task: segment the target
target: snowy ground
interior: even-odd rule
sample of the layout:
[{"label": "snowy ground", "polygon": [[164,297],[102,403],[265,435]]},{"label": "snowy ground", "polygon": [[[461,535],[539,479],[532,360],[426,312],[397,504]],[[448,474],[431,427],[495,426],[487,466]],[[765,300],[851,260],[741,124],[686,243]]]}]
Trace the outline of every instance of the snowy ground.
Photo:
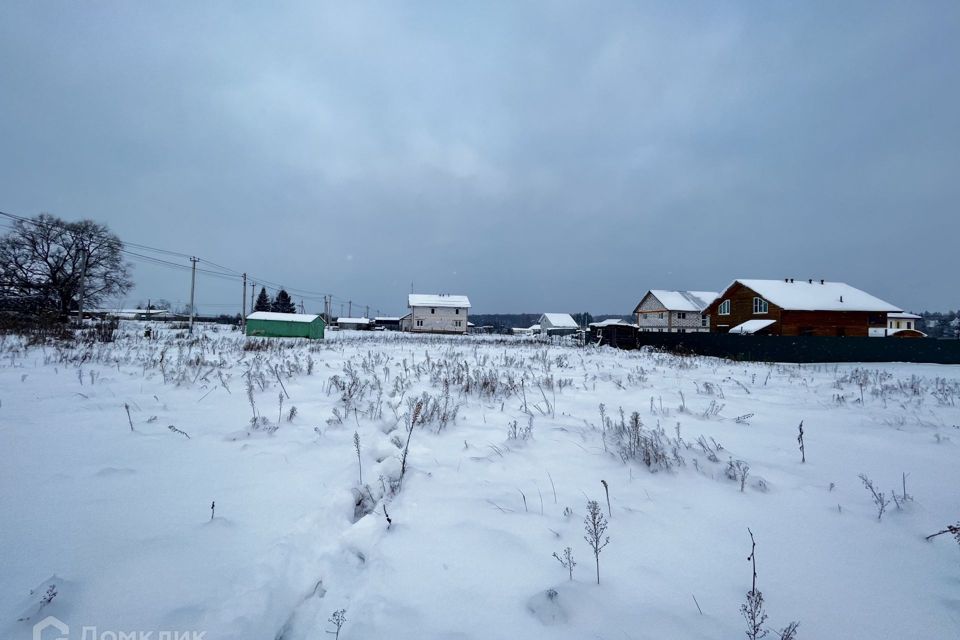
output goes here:
[{"label": "snowy ground", "polygon": [[[951,638],[960,636],[960,549],[952,537],[923,538],[960,519],[960,367],[932,365],[758,365],[484,338],[418,338],[394,334],[333,334],[324,342],[271,341],[267,350],[244,350],[244,338],[226,328],[209,328],[193,343],[168,332],[151,341],[132,323],[116,343],[88,347],[27,346],[9,336],[0,343],[0,639],[29,638],[34,622],[51,614],[70,624],[73,638],[86,626],[113,632],[205,631],[206,638],[306,639],[327,637],[332,612],[345,609],[341,638],[737,638],[746,628],[739,609],[751,582],[749,526],[756,535],[758,580],[773,630],[799,619],[799,638]],[[609,545],[600,554],[600,582],[582,530],[588,498],[607,506],[602,480],[610,487]],[[881,520],[858,475],[865,474],[890,498],[905,471],[910,502],[889,505]],[[630,445],[659,441],[664,457],[651,469]],[[416,400],[423,403],[410,439],[405,478],[398,488],[402,451]],[[569,545],[577,562],[572,581],[553,555]],[[726,475],[731,460],[750,465],[744,487]],[[807,463],[801,463],[796,436],[803,420]],[[631,441],[631,413],[643,422]],[[359,436],[363,484],[354,445]]]}]

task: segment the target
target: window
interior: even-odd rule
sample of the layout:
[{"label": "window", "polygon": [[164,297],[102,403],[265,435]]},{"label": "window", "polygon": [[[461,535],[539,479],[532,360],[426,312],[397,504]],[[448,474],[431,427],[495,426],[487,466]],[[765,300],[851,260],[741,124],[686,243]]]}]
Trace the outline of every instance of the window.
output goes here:
[{"label": "window", "polygon": [[753,314],[764,314],[768,313],[768,303],[763,299],[759,297],[754,297],[753,302]]},{"label": "window", "polygon": [[418,319],[416,322],[416,326],[421,327],[423,326],[423,320]]},{"label": "window", "polygon": [[708,325],[708,316],[706,315],[701,315],[701,326],[703,327],[707,327]]},{"label": "window", "polygon": [[455,314],[459,315],[459,313],[460,309],[458,308],[455,309]]},{"label": "window", "polygon": [[664,319],[664,315],[663,312],[661,312],[658,314],[658,318],[660,319]]},{"label": "window", "polygon": [[677,314],[677,318],[680,319],[685,319],[686,317],[686,313],[684,312],[678,312]]},{"label": "window", "polygon": [[731,303],[729,299],[723,301],[719,307],[718,311],[719,315],[730,315],[731,309]]},{"label": "window", "polygon": [[431,314],[435,314],[435,308],[431,308]]},{"label": "window", "polygon": [[907,324],[907,329],[913,329],[913,323],[912,321],[908,321]]}]

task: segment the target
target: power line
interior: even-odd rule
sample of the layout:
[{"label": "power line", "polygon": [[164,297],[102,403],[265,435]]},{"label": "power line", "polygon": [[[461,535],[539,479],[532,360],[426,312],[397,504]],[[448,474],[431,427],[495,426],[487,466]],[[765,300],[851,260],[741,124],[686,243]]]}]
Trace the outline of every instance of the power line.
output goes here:
[{"label": "power line", "polygon": [[[116,241],[118,250],[124,254],[144,263],[184,271],[192,271],[191,266],[132,251],[126,247],[187,259],[195,258],[190,254],[117,239]],[[329,296],[332,301],[349,302],[350,299],[341,297],[329,292],[320,292],[288,286],[250,274],[248,274],[248,281],[256,283],[271,291],[285,290],[302,298],[313,301],[320,301]],[[240,280],[243,276],[241,272],[221,264],[202,258],[196,258],[200,262],[215,267],[221,271],[196,267],[195,271],[211,277],[227,280]],[[47,229],[58,228],[73,234],[71,229],[6,212],[0,210],[0,215],[9,219]],[[6,223],[3,227],[15,231],[15,226]],[[358,305],[365,304],[358,301]]]}]

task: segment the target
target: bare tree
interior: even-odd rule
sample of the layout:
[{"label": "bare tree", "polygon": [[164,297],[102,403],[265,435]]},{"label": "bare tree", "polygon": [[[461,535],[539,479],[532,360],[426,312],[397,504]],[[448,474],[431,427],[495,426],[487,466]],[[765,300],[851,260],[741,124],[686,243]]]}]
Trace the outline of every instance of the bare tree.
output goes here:
[{"label": "bare tree", "polygon": [[587,514],[584,519],[585,527],[585,534],[584,538],[592,550],[595,557],[596,566],[597,584],[600,584],[599,563],[599,556],[604,547],[609,543],[609,536],[604,535],[607,528],[607,522],[602,513],[602,509],[597,501],[591,500],[587,502]]},{"label": "bare tree", "polygon": [[0,272],[4,291],[8,294],[36,299],[40,308],[57,311],[63,319],[77,306],[81,288],[86,302],[93,306],[105,299],[126,293],[132,286],[129,264],[123,260],[123,244],[106,226],[90,220],[68,222],[48,214],[41,214],[33,219],[15,221],[12,230],[0,239]]}]

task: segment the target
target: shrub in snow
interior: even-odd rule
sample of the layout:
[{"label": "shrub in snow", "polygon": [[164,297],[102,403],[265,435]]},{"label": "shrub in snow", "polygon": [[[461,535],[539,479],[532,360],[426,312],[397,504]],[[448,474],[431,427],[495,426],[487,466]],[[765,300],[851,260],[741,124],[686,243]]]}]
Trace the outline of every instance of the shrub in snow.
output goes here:
[{"label": "shrub in snow", "polygon": [[[766,637],[770,631],[764,626],[768,617],[764,609],[764,600],[762,592],[757,589],[756,553],[755,555],[756,543],[752,532],[748,527],[748,532],[751,539],[751,552],[747,559],[752,563],[752,581],[751,590],[747,592],[745,601],[740,610],[747,623],[746,637],[750,640],[756,640]],[[799,623],[793,620],[789,625],[776,633],[780,640],[795,640]]]},{"label": "shrub in snow", "polygon": [[552,625],[567,622],[567,614],[560,603],[559,592],[555,589],[551,588],[537,594],[529,599],[527,603],[527,610],[531,613],[544,625]]},{"label": "shrub in snow", "polygon": [[584,537],[593,552],[595,558],[596,568],[597,584],[600,584],[599,563],[599,556],[602,551],[609,543],[609,536],[604,535],[607,528],[607,522],[597,501],[591,500],[587,502],[587,514],[584,519],[585,527],[585,533]]},{"label": "shrub in snow", "polygon": [[877,509],[878,521],[882,520],[882,516],[890,501],[882,491],[877,491],[872,481],[866,475],[861,473],[858,477],[860,478],[866,489],[870,492],[876,508]]},{"label": "shrub in snow", "polygon": [[575,562],[573,557],[572,548],[568,546],[564,550],[562,556],[554,552],[553,557],[559,561],[562,566],[568,570],[569,580],[572,581],[572,572],[577,563]]},{"label": "shrub in snow", "polygon": [[359,435],[356,430],[353,436],[353,441],[355,449],[356,454],[358,459],[358,464],[359,482],[362,486],[363,483],[362,478],[362,467],[360,445],[360,439]]},{"label": "shrub in snow", "polygon": [[327,631],[327,633],[334,634],[336,640],[338,639],[341,628],[346,623],[345,609],[339,609],[334,612],[328,620],[335,627],[335,631]]},{"label": "shrub in snow", "polygon": [[958,544],[960,544],[960,520],[955,525],[949,525],[944,529],[936,533],[930,535],[925,538],[928,541],[938,536],[949,533],[954,536]]},{"label": "shrub in snow", "polygon": [[741,460],[735,460],[729,459],[725,474],[729,479],[738,481],[740,486],[740,491],[743,492],[745,487],[747,477],[749,476],[749,465],[745,462]]}]

